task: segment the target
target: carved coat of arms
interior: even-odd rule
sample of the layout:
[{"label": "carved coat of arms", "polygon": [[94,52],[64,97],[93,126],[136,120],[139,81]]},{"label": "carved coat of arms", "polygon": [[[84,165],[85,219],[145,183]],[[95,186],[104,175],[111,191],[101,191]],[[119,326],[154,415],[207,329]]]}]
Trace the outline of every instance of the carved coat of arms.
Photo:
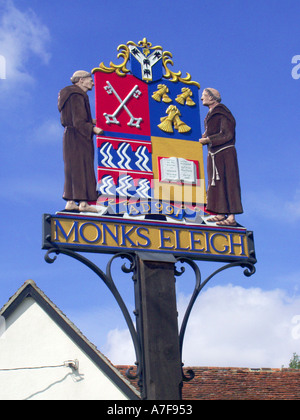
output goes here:
[{"label": "carved coat of arms", "polygon": [[171,52],[163,51],[161,46],[153,46],[145,38],[137,44],[131,41],[118,47],[119,55],[124,61],[117,66],[111,62],[108,68],[102,62],[99,67],[94,69],[97,125],[104,129],[103,135],[97,137],[98,165],[98,182],[99,202],[108,206],[114,213],[126,213],[132,216],[152,214],[161,214],[175,219],[194,218],[205,203],[205,185],[202,147],[198,140],[201,136],[199,102],[199,84],[191,80],[191,76],[182,77],[181,72],[172,72],[167,65],[173,65]]}]

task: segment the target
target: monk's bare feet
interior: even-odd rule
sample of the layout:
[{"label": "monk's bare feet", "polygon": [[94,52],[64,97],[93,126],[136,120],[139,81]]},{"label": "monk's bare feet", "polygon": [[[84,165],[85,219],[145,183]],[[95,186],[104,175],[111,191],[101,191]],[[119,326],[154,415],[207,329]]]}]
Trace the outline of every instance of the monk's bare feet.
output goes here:
[{"label": "monk's bare feet", "polygon": [[79,207],[74,201],[70,200],[71,201],[67,201],[65,208],[65,210],[73,211],[76,210],[78,211],[79,209]]},{"label": "monk's bare feet", "polygon": [[215,223],[219,226],[237,226],[236,219],[235,221],[235,217],[232,213],[231,215],[229,215],[225,220]]},{"label": "monk's bare feet", "polygon": [[86,202],[80,202],[79,205],[79,211],[82,212],[89,212],[98,213],[98,212],[97,208],[94,207],[90,205]]},{"label": "monk's bare feet", "polygon": [[214,216],[206,220],[208,222],[219,222],[224,220],[227,218],[223,215],[216,215],[218,216]]}]

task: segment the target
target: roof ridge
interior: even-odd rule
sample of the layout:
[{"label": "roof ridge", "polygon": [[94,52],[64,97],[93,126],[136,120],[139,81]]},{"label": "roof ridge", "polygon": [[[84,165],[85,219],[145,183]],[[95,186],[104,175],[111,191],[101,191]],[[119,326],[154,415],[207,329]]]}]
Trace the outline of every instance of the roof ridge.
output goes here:
[{"label": "roof ridge", "polygon": [[[10,312],[10,308],[14,309],[13,307],[22,293],[28,288],[28,289],[32,288],[39,297],[47,304],[46,306],[52,310],[77,336],[118,376],[135,394],[138,394],[136,390],[128,379],[124,377],[110,360],[98,349],[96,345],[91,342],[82,332],[67,316],[59,307],[55,305],[49,297],[39,288],[34,280],[30,279],[25,281],[23,285],[11,296],[6,304],[1,308],[0,312],[0,316],[5,316],[5,312],[8,312],[8,317]],[[41,306],[41,302],[37,301],[37,296],[30,296]],[[23,297],[22,300],[30,294],[30,290],[28,290],[28,294]],[[45,311],[46,308],[42,307]],[[48,313],[49,317],[51,315]],[[65,331],[66,335],[68,333]]]},{"label": "roof ridge", "polygon": [[35,281],[31,279],[27,279],[23,284],[13,295],[9,297],[8,301],[0,308],[0,316],[3,315],[3,314],[6,310],[13,302],[23,291],[28,285],[32,285],[33,287],[37,287]]}]

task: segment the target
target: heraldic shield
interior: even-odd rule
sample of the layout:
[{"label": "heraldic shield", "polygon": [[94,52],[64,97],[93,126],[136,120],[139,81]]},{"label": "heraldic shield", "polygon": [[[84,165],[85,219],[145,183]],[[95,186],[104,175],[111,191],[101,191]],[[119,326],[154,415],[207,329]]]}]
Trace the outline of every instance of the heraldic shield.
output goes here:
[{"label": "heraldic shield", "polygon": [[195,219],[198,213],[203,211],[206,199],[202,144],[198,143],[201,136],[199,101],[199,84],[191,80],[191,76],[181,77],[181,72],[175,73],[168,69],[168,64],[173,65],[171,53],[165,51],[159,46],[154,47],[145,38],[137,44],[131,41],[118,47],[119,56],[125,60],[119,65],[110,64],[107,68],[102,62],[98,68],[93,69],[95,84],[97,126],[102,127],[105,133],[97,137],[98,179],[99,204],[108,206],[113,214],[125,213],[132,216],[159,214],[176,219]]}]

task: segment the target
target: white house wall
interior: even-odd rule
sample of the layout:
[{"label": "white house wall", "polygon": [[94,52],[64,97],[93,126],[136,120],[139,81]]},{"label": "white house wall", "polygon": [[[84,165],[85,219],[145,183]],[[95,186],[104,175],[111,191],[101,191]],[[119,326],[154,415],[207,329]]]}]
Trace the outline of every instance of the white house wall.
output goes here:
[{"label": "white house wall", "polygon": [[[6,320],[5,332],[0,338],[0,400],[86,400],[91,399],[102,400],[121,400],[127,398],[78,346],[65,333],[32,298],[26,298]],[[65,361],[77,359],[79,363],[78,371],[68,367],[49,367],[63,365]]]}]

